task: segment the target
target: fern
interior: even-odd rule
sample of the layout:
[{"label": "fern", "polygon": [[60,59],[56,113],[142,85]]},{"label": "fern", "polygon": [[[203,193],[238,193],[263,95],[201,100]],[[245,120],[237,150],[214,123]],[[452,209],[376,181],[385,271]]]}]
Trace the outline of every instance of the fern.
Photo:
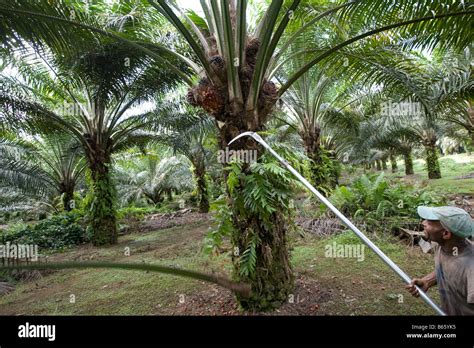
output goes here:
[{"label": "fern", "polygon": [[203,250],[205,254],[209,254],[217,252],[221,246],[225,237],[230,236],[233,230],[232,220],[231,219],[232,213],[228,206],[224,194],[211,204],[210,208],[210,212],[214,212],[214,216],[213,218],[216,224],[216,225],[210,228],[208,232],[204,241],[204,245]]},{"label": "fern", "polygon": [[257,258],[257,249],[258,237],[255,233],[251,239],[247,246],[247,247],[240,257],[239,262],[239,271],[241,277],[251,277],[255,274]]},{"label": "fern", "polygon": [[240,217],[244,219],[253,216],[259,216],[263,221],[265,226],[269,231],[272,227],[272,216],[275,212],[289,209],[289,202],[292,196],[293,189],[296,185],[296,181],[289,172],[279,166],[275,159],[264,155],[261,157],[260,162],[255,162],[251,164],[245,174],[242,173],[242,165],[239,163],[232,163],[227,169],[229,170],[227,180],[228,189],[233,201],[233,208],[237,210]]},{"label": "fern", "polygon": [[239,178],[241,171],[241,166],[238,162],[234,162],[226,169],[230,170],[227,179],[227,184],[229,192],[231,196],[233,195],[235,190],[239,185]]},{"label": "fern", "polygon": [[[383,173],[375,177],[362,176],[355,181],[351,187],[340,186],[336,188],[330,198],[331,202],[343,213],[366,223],[368,227],[375,230],[381,227],[381,220],[394,217],[409,218],[417,218],[416,211],[416,207],[420,205],[442,205],[444,202],[442,198],[431,192],[409,186],[399,184],[391,186],[385,179]],[[327,207],[321,206],[322,211],[327,211]]]}]

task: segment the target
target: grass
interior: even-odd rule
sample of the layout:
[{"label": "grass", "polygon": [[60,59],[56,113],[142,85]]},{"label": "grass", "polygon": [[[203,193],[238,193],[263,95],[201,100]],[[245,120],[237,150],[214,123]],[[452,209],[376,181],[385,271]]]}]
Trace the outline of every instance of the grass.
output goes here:
[{"label": "grass", "polygon": [[[14,292],[0,297],[0,314],[27,315],[166,315],[179,314],[180,296],[192,296],[197,293],[204,294],[202,300],[192,305],[206,306],[210,294],[219,291],[207,283],[172,276],[130,271],[84,269],[57,271],[35,281],[19,282]],[[369,249],[365,246],[363,262],[350,257],[327,257],[325,252],[328,245],[357,245],[361,243],[351,231],[323,238],[308,235],[304,238],[292,236],[292,265],[299,279],[305,278],[310,287],[309,292],[320,292],[326,295],[318,297],[318,311],[298,311],[303,314],[334,315],[434,315],[434,311],[421,300],[410,296],[398,276]],[[146,262],[230,275],[232,269],[229,255],[224,254],[216,257],[205,256],[201,251],[203,239],[210,225],[207,221],[145,233],[134,233],[121,237],[117,245],[106,248],[83,246],[50,255],[53,261],[78,260],[105,260],[121,262]],[[399,161],[397,173],[386,172],[388,179],[418,184],[443,194],[469,193],[473,194],[474,178],[461,178],[474,172],[474,155],[460,154],[440,158],[442,179],[428,180],[423,160],[414,160],[415,176],[405,177],[403,163]],[[433,255],[423,253],[417,248],[410,247],[393,237],[384,234],[370,237],[395,263],[411,277],[421,277],[434,269]],[[434,288],[429,294],[439,304],[439,297]],[[358,172],[344,178],[349,184],[352,177],[361,174]],[[130,256],[126,255],[125,250],[130,250]]]},{"label": "grass", "polygon": [[[470,174],[474,174],[474,155],[462,154],[458,154],[441,157],[439,161],[441,170],[442,178],[433,180],[427,180],[427,186],[440,193],[445,193],[447,192],[455,194],[462,193],[474,193],[474,177],[468,178],[462,178],[462,177]],[[414,167],[417,172],[424,171],[425,161],[421,160],[416,160],[415,163],[418,168]]]},{"label": "grass", "polygon": [[[184,296],[211,291],[212,286],[202,282],[172,276],[129,271],[82,269],[57,271],[38,280],[19,283],[15,291],[0,298],[0,314],[23,315],[173,315],[180,305],[180,295]],[[317,285],[318,289],[328,293],[327,300],[319,304],[317,313],[308,312],[304,314],[359,315],[434,314],[421,300],[412,298],[405,291],[401,280],[366,247],[364,261],[348,258],[325,258],[325,247],[329,244],[357,244],[361,242],[351,233],[347,233],[322,239],[311,236],[295,239],[292,252],[292,264],[297,274],[310,280]],[[55,260],[102,259],[115,261],[156,263],[198,270],[213,271],[229,275],[231,270],[230,258],[226,254],[211,258],[201,253],[202,240],[208,228],[208,222],[140,234],[136,233],[122,237],[118,245],[108,248],[81,247],[51,256]],[[374,240],[399,266],[411,275],[421,276],[431,271],[433,267],[432,257],[386,237],[379,237]],[[131,256],[124,256],[124,247],[130,247]],[[439,300],[434,290],[434,301]],[[403,302],[399,303],[399,296],[403,296]],[[71,304],[72,294],[75,301]]]},{"label": "grass", "polygon": [[[335,244],[340,245],[350,244],[355,245],[363,243],[352,233],[348,231],[342,234],[326,238],[309,237],[309,239],[295,248],[293,254],[293,262],[296,270],[318,280],[322,287],[333,293],[334,299],[321,305],[321,310],[324,314],[339,315],[422,315],[435,314],[433,310],[418,299],[413,298],[405,291],[403,281],[373,252],[368,247],[364,247],[364,260],[359,262],[357,258],[337,258],[326,257],[326,246]],[[412,248],[393,238],[386,236],[372,237],[373,242],[408,274],[413,277],[420,277],[434,270],[432,255],[424,254],[417,248]],[[430,296],[439,304],[439,297],[436,291],[431,291]]]},{"label": "grass", "polygon": [[[385,172],[387,178],[394,180],[401,180],[401,181],[426,187],[436,192],[443,194],[474,194],[474,177],[470,178],[462,178],[474,173],[474,154],[468,154],[464,153],[444,156],[439,158],[441,172],[442,178],[438,179],[429,179],[425,167],[425,161],[422,159],[414,159],[414,175],[406,176],[405,173],[404,163],[401,159],[397,161],[398,170],[392,174],[389,162],[387,162],[388,168]],[[341,181],[344,184],[350,184],[352,178],[359,176],[363,173],[363,169],[357,169],[354,173],[344,176]],[[375,168],[370,171],[376,173]]]},{"label": "grass", "polygon": [[[198,289],[203,286],[203,283],[182,278],[145,272],[87,269],[57,271],[34,282],[20,283],[15,292],[0,298],[0,314],[89,314],[93,315],[154,314],[157,309],[172,307],[177,303],[179,295]],[[205,258],[195,258],[196,251],[200,249],[200,241],[208,226],[197,225],[179,229],[172,228],[142,235],[136,234],[121,238],[119,244],[108,248],[81,247],[50,257],[53,261],[76,260],[106,260],[137,263],[141,262],[156,263],[171,266],[178,266],[191,269],[204,269]],[[124,248],[130,248],[130,256],[125,255]],[[71,295],[75,295],[75,302],[71,303]]]}]

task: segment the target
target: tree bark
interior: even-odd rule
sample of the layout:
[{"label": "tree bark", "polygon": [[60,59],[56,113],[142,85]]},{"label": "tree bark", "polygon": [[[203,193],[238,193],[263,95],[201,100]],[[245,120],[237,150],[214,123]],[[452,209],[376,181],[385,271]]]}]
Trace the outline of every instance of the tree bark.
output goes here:
[{"label": "tree bark", "polygon": [[311,161],[311,170],[312,182],[315,187],[319,186],[323,180],[321,178],[321,173],[319,169],[321,162],[320,134],[320,130],[318,128],[312,127],[308,125],[306,130],[300,133],[304,146],[306,155]]},{"label": "tree bark", "polygon": [[397,162],[395,156],[392,154],[390,154],[390,158],[391,168],[392,173],[395,173],[396,172],[398,168],[397,166]]},{"label": "tree bark", "polygon": [[[242,309],[250,311],[264,311],[277,308],[286,302],[294,286],[294,278],[289,259],[287,240],[288,222],[285,217],[285,211],[280,207],[275,207],[276,211],[271,215],[271,229],[266,225],[263,217],[258,214],[251,214],[251,216],[243,217],[235,200],[232,199],[232,195],[227,192],[231,203],[233,230],[231,238],[233,247],[232,260],[234,268],[234,279],[246,282],[252,285],[252,297],[244,298],[237,295],[237,299]],[[249,237],[255,234],[259,241],[256,246],[256,262],[255,273],[250,276],[242,275],[240,261],[244,252],[249,246]],[[230,140],[239,134],[250,129],[244,126],[240,130],[235,126],[226,126],[220,129],[220,146],[223,151]],[[252,138],[243,138],[235,143],[235,149],[250,151],[257,151],[259,158],[262,151]],[[233,194],[233,198],[241,196],[246,188],[243,181]],[[251,170],[248,163],[243,163],[242,173],[250,174]],[[228,173],[225,169],[223,178],[227,181]],[[258,131],[262,128],[255,128],[251,131]],[[233,116],[234,120],[239,118]]]},{"label": "tree bark", "polygon": [[108,169],[105,164],[100,164],[101,169],[92,172],[92,190],[94,198],[93,202],[93,206],[91,214],[91,225],[93,233],[92,241],[94,245],[105,245],[116,244],[118,239],[118,235],[116,218],[115,197],[115,189]]},{"label": "tree bark", "polygon": [[336,157],[336,151],[334,150],[330,150],[328,154],[328,156],[331,162],[330,179],[329,177],[330,188],[333,189],[339,184],[339,180],[341,172],[341,168],[339,163]]},{"label": "tree bark", "polygon": [[471,102],[466,101],[467,106],[467,110],[469,117],[467,125],[466,123],[466,128],[471,139],[471,145],[473,150],[474,148],[474,108]]},{"label": "tree bark", "polygon": [[383,170],[382,169],[381,165],[381,161],[380,160],[376,160],[375,162],[376,166],[376,170],[379,171]]},{"label": "tree bark", "polygon": [[66,183],[62,183],[60,186],[60,193],[62,202],[63,210],[67,212],[71,211],[73,208],[70,203],[74,200],[74,187],[71,187],[71,185],[67,185]]},{"label": "tree bark", "polygon": [[468,131],[470,139],[471,137],[471,142],[470,146],[468,145],[467,149],[467,153],[470,155],[474,149],[474,128],[470,128]]},{"label": "tree bark", "polygon": [[311,128],[308,124],[306,131],[300,133],[301,138],[302,137],[306,155],[311,160],[310,167],[312,184],[323,194],[327,195],[332,188],[334,188],[338,181],[337,173],[333,169],[330,158],[323,155],[321,146],[320,129],[316,127]]},{"label": "tree bark", "polygon": [[[231,194],[227,185],[227,191],[232,217],[233,230],[232,234],[234,275],[235,279],[250,283],[252,287],[252,298],[236,297],[244,310],[266,310],[277,307],[284,303],[293,287],[293,277],[289,259],[286,235],[288,228],[289,212],[281,206],[275,206],[275,212],[271,214],[271,228],[267,223],[268,216],[257,211],[242,208],[238,201],[249,188],[244,179]],[[201,107],[215,118],[219,133],[219,148],[225,151],[229,142],[235,137],[243,132],[250,131],[257,132],[263,130],[272,110],[279,98],[278,89],[274,82],[262,78],[261,87],[254,103],[247,104],[250,98],[251,84],[261,42],[255,38],[248,37],[244,53],[245,59],[238,69],[241,96],[230,95],[230,82],[227,78],[227,69],[234,69],[233,62],[225,62],[222,56],[218,56],[219,51],[217,45],[211,44],[209,56],[212,71],[196,85],[189,90],[186,97],[188,102],[192,105]],[[250,236],[255,239],[256,267],[252,275],[246,275],[241,272],[241,263],[243,252],[248,249]],[[232,144],[232,150],[256,151],[261,154],[261,147],[251,138],[246,137]],[[241,167],[242,177],[251,174],[251,166],[247,163]],[[227,179],[228,171],[224,169],[224,178]]]},{"label": "tree bark", "polygon": [[435,144],[430,144],[426,146],[425,145],[426,157],[426,162],[428,174],[428,178],[431,179],[437,179],[441,178],[441,173],[439,164],[437,151],[436,146]]},{"label": "tree bark", "polygon": [[205,176],[205,168],[202,164],[194,163],[194,173],[196,180],[198,200],[199,210],[200,213],[209,213],[209,201],[207,183]]},{"label": "tree bark", "polygon": [[109,170],[111,163],[110,151],[102,146],[95,136],[89,137],[89,145],[93,150],[87,152],[88,163],[91,175],[90,186],[90,191],[92,195],[92,204],[88,218],[89,222],[89,228],[92,233],[92,241],[95,246],[116,244],[118,240],[118,234],[116,216],[116,197],[115,186],[112,180]]},{"label": "tree bark", "polygon": [[411,150],[407,151],[406,150],[403,154],[404,158],[405,170],[405,174],[408,175],[412,175],[414,174],[413,165],[413,160]]}]

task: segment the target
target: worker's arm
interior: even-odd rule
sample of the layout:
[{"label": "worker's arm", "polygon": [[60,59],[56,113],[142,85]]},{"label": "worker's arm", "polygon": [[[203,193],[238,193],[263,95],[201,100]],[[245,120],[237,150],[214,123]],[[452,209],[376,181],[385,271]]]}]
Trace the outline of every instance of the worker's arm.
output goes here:
[{"label": "worker's arm", "polygon": [[427,292],[429,288],[436,284],[437,283],[436,279],[436,275],[434,271],[433,272],[427,275],[422,278],[414,278],[411,283],[411,284],[406,286],[406,288],[413,296],[418,297],[419,297],[419,291],[415,288],[415,284],[416,285],[421,288],[424,292]]}]

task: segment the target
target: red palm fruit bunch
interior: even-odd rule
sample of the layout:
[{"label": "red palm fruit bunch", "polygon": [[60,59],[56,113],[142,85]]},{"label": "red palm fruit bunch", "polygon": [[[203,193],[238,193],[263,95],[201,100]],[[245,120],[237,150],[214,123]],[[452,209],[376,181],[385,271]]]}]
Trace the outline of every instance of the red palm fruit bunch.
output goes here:
[{"label": "red palm fruit bunch", "polygon": [[[226,86],[227,80],[227,63],[224,58],[220,55],[214,37],[209,37],[208,41],[210,48],[207,53],[212,72],[212,76],[205,77],[200,80],[198,84],[190,89],[187,94],[187,99],[188,103],[194,106],[199,106],[209,113],[216,116],[224,112],[226,103],[228,99]],[[244,99],[248,98],[249,89],[253,74],[260,45],[260,41],[256,38],[248,38],[245,50],[245,62],[240,66],[238,70],[241,88]],[[276,86],[273,82],[265,80],[262,85],[261,93],[259,99],[259,111],[268,114],[278,98],[278,90]]]},{"label": "red palm fruit bunch", "polygon": [[198,106],[202,107],[205,111],[211,114],[216,115],[222,112],[224,108],[225,99],[216,87],[216,86],[211,83],[211,81],[206,77],[199,81],[199,84],[190,89],[187,94],[187,102],[194,106]]}]

